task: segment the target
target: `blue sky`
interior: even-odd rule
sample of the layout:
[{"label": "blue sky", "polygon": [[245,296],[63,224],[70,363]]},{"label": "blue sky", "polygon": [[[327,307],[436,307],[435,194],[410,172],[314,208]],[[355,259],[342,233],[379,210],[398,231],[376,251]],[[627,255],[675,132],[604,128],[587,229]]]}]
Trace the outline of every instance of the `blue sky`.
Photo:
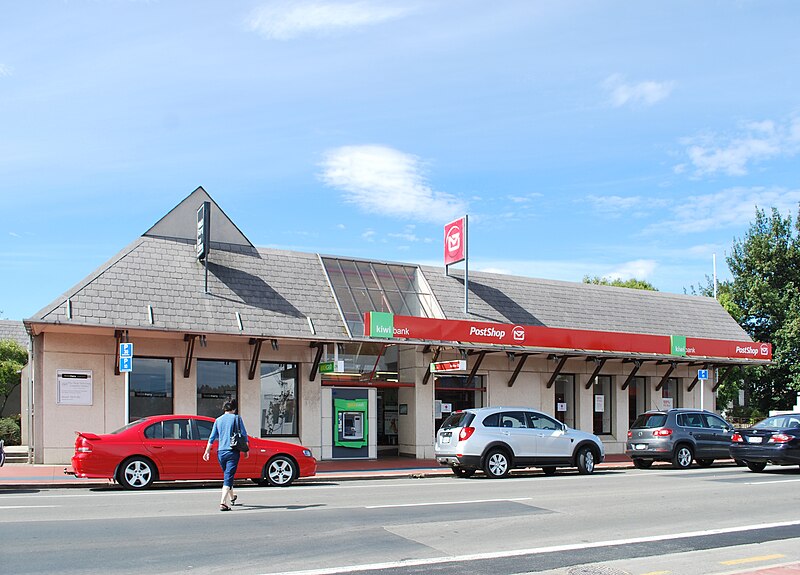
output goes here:
[{"label": "blue sky", "polygon": [[682,293],[711,274],[714,253],[720,278],[729,276],[724,259],[734,240],[745,234],[758,206],[796,215],[800,194],[798,155],[800,151],[800,4],[793,1],[433,1],[301,0],[293,1],[177,1],[75,0],[23,2],[0,0],[0,317],[17,320],[33,315],[150,227],[201,184],[256,246],[441,265],[443,224],[467,212],[470,218],[470,269],[579,281],[586,275],[645,279],[663,291]]}]

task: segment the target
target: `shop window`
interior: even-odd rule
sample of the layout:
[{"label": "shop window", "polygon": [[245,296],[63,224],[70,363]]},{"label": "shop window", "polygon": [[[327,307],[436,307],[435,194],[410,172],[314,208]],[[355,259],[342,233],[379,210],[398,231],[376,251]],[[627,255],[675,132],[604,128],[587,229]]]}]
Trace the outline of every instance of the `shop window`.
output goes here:
[{"label": "shop window", "polygon": [[129,421],[134,421],[148,416],[169,414],[173,413],[173,359],[158,358],[134,357],[132,364],[133,369],[129,376]]},{"label": "shop window", "polygon": [[238,365],[237,361],[205,360],[197,360],[196,374],[197,378],[197,414],[210,417],[217,417],[223,413],[222,407],[225,401],[232,399],[237,399]]},{"label": "shop window", "polygon": [[572,374],[561,374],[557,376],[555,383],[555,413],[556,419],[570,427],[575,428],[576,399],[575,388],[575,376]]},{"label": "shop window", "polygon": [[298,436],[298,381],[298,365],[293,363],[277,363],[261,362],[260,369],[261,391],[261,437]]},{"label": "shop window", "polygon": [[648,403],[647,399],[648,391],[646,387],[646,381],[645,377],[635,376],[629,385],[628,390],[628,417],[629,421],[628,428],[632,427],[638,416],[647,410]]},{"label": "shop window", "polygon": [[667,382],[661,387],[661,409],[669,409],[681,407],[680,400],[679,386],[677,378],[668,378]]},{"label": "shop window", "polygon": [[598,375],[595,379],[593,387],[593,433],[597,435],[610,435],[612,432],[612,422],[613,402],[612,393],[613,389],[611,376],[603,375]]}]

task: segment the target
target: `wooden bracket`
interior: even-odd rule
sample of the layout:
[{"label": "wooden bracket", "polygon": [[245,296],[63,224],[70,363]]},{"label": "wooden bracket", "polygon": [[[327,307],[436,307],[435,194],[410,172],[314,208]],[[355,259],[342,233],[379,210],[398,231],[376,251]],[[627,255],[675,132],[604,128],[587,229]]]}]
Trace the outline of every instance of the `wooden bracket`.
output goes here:
[{"label": "wooden bracket", "polygon": [[[427,369],[423,377],[422,384],[427,385],[429,381],[431,374],[430,369]],[[438,359],[440,355],[442,348],[438,347],[434,353],[431,363],[435,363]]]},{"label": "wooden bracket", "polygon": [[256,371],[258,367],[260,357],[260,353],[262,345],[265,340],[261,338],[252,338],[249,340],[249,344],[254,346],[249,369],[248,376],[249,381],[255,378]]},{"label": "wooden bracket", "polygon": [[184,339],[187,343],[187,349],[184,370],[184,378],[190,377],[191,369],[191,364],[193,357],[194,346],[198,335],[194,334],[185,334]]},{"label": "wooden bracket", "polygon": [[511,377],[508,382],[508,387],[512,387],[514,384],[526,361],[529,354],[522,354],[516,367]]},{"label": "wooden bracket", "polygon": [[655,391],[660,391],[669,378],[671,374],[677,366],[677,362],[670,362],[670,367],[669,367],[659,383],[655,388]]},{"label": "wooden bracket", "polygon": [[560,373],[569,357],[565,355],[560,358],[558,363],[546,386],[548,389],[552,387],[556,379]]},{"label": "wooden bracket", "polygon": [[318,370],[319,364],[326,344],[321,342],[314,342],[309,345],[313,348],[316,347],[316,352],[315,357],[312,364],[309,376],[309,381],[314,381],[316,377]]},{"label": "wooden bracket", "polygon": [[634,366],[621,387],[621,390],[626,390],[630,384],[633,380],[635,376],[642,364],[642,360],[633,360]]},{"label": "wooden bracket", "polygon": [[595,379],[604,366],[604,365],[608,358],[593,358],[596,364],[597,364],[593,372],[585,386],[585,389],[590,389]]},{"label": "wooden bracket", "polygon": [[487,352],[482,351],[478,353],[478,357],[474,364],[472,369],[468,377],[466,386],[469,388],[472,384],[472,382],[481,364]]}]

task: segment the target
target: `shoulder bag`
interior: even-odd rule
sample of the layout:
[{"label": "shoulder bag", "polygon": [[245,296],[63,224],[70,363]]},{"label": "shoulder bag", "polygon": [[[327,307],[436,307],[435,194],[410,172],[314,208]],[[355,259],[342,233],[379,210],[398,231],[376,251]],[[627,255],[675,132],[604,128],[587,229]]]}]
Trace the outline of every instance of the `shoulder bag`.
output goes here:
[{"label": "shoulder bag", "polygon": [[249,446],[246,437],[241,434],[239,427],[239,417],[237,414],[230,440],[230,445],[232,450],[244,453],[249,452]]}]

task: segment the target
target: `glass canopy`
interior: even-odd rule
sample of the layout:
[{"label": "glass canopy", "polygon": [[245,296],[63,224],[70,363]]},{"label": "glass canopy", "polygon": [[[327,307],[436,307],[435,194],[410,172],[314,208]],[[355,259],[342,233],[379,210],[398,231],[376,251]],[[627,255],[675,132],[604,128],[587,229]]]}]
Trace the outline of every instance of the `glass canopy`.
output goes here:
[{"label": "glass canopy", "polygon": [[434,301],[431,292],[416,266],[352,260],[322,256],[322,261],[351,336],[359,337],[363,335],[363,313],[372,311],[392,313],[398,315],[425,317],[435,317],[433,311]]}]

